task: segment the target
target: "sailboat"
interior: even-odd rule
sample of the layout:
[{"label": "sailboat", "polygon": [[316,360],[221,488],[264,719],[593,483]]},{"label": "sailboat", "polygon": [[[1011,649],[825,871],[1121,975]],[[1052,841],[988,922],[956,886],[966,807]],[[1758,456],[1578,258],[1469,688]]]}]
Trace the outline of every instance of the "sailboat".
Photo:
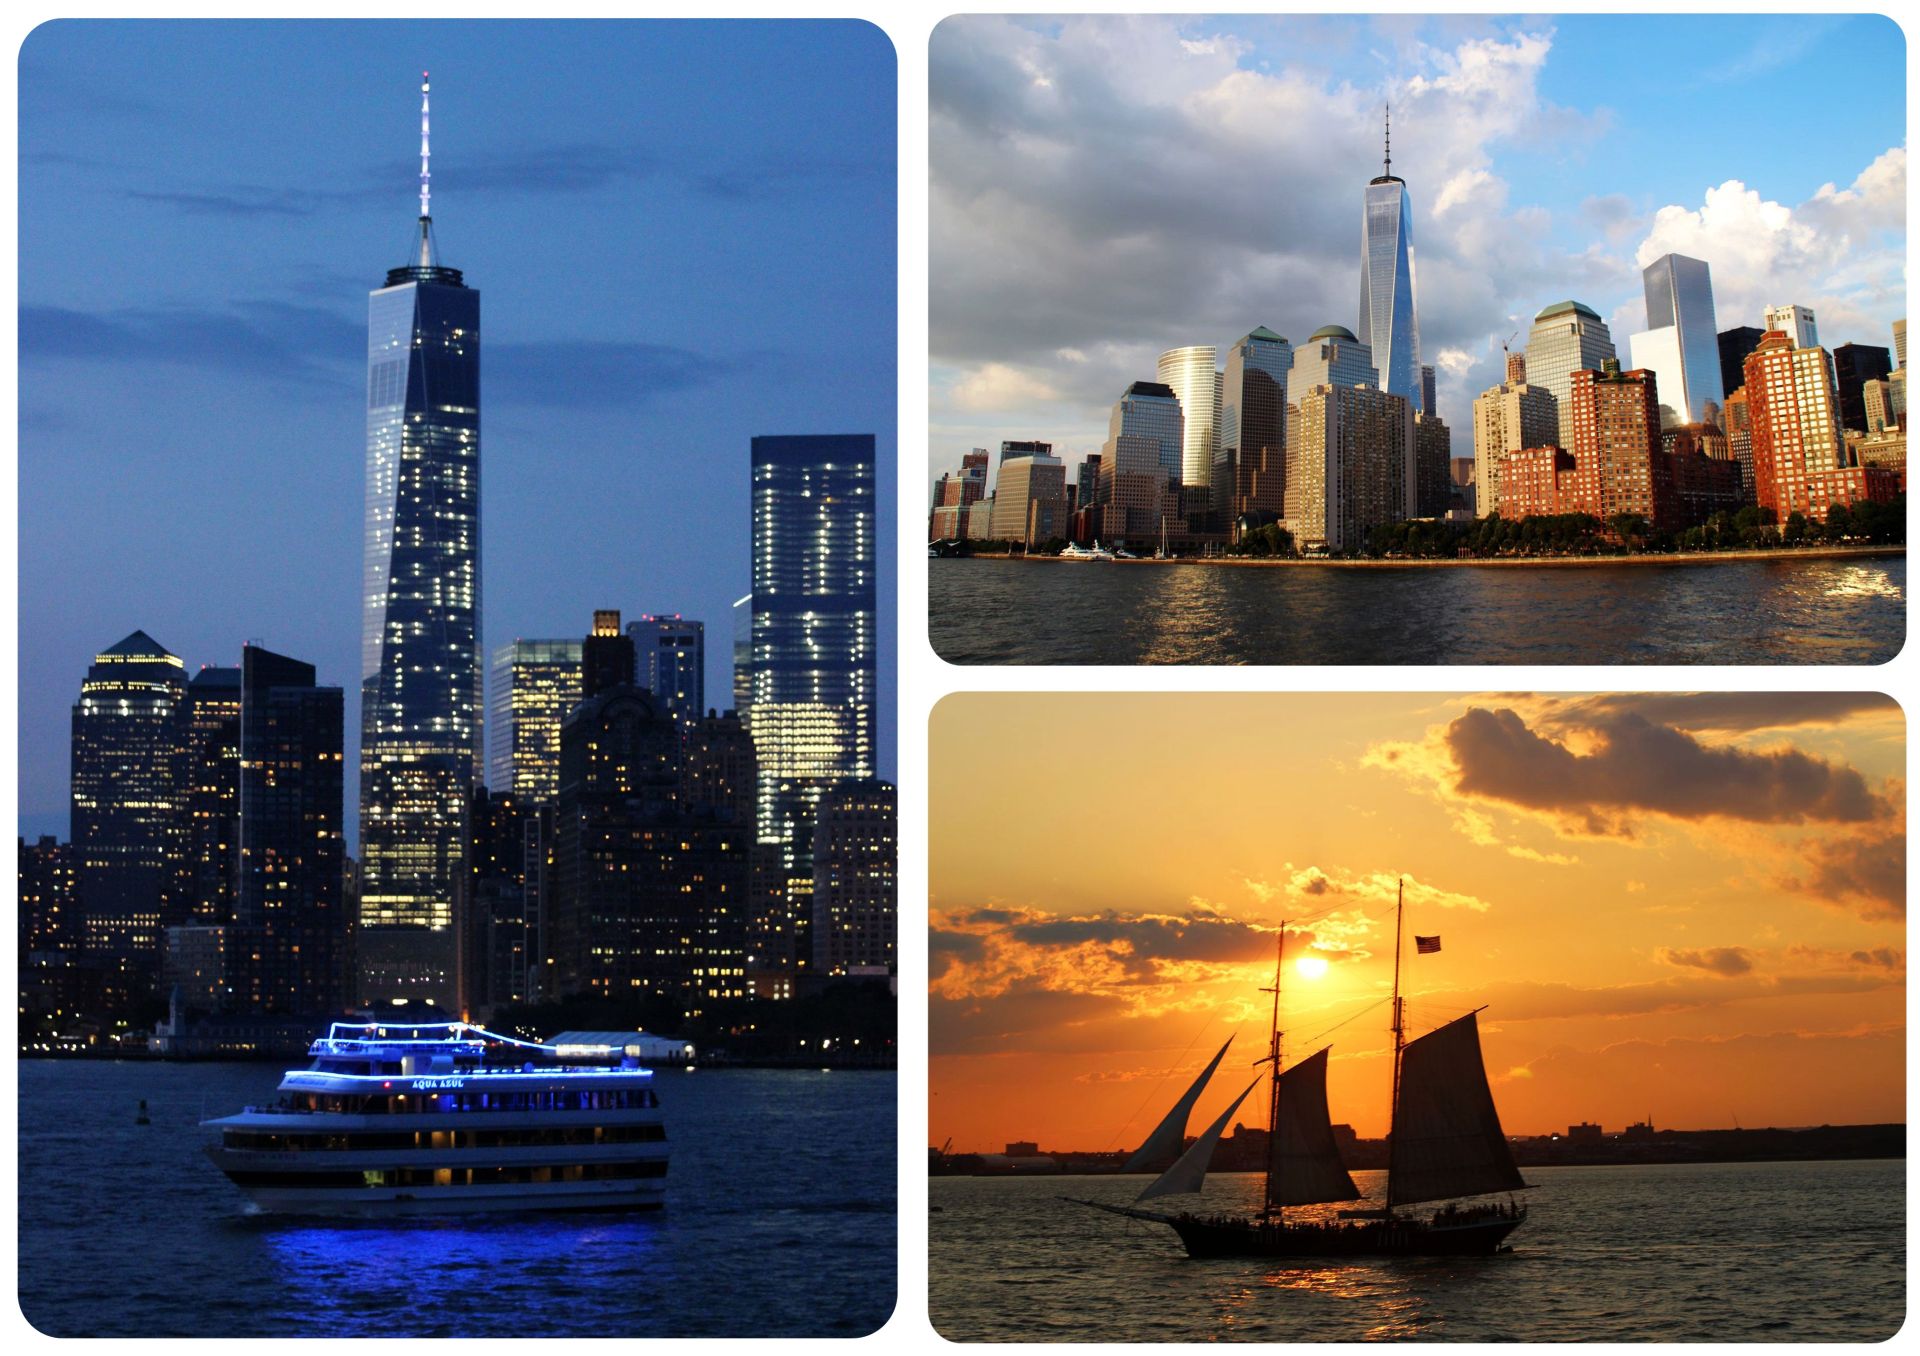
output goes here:
[{"label": "sailboat", "polygon": [[[1396,909],[1391,1125],[1384,1205],[1341,1212],[1339,1220],[1288,1220],[1287,1208],[1360,1200],[1361,1195],[1340,1157],[1330,1121],[1326,1091],[1327,1046],[1283,1070],[1280,992],[1286,928],[1278,936],[1270,1054],[1269,1146],[1261,1208],[1244,1216],[1140,1209],[1139,1202],[1165,1195],[1199,1192],[1216,1146],[1233,1114],[1258,1080],[1128,1207],[1082,1199],[1076,1202],[1130,1218],[1168,1224],[1193,1258],[1478,1255],[1495,1253],[1528,1216],[1525,1205],[1513,1202],[1460,1205],[1460,1199],[1526,1190],[1499,1121],[1485,1074],[1475,1011],[1408,1042],[1400,983],[1404,884]],[[1220,1058],[1219,1054],[1176,1109],[1180,1125]],[[1408,1209],[1446,1201],[1430,1214]]]}]

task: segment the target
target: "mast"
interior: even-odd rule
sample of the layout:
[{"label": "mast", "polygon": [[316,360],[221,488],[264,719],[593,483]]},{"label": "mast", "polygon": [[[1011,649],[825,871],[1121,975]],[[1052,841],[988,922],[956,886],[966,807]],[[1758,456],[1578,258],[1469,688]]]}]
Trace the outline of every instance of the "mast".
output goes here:
[{"label": "mast", "polygon": [[1393,1051],[1391,1065],[1389,1156],[1384,1208],[1386,1221],[1391,1224],[1393,1203],[1394,1159],[1398,1144],[1399,1086],[1404,1042],[1403,1000],[1400,993],[1400,968],[1404,906],[1404,878],[1397,883],[1396,922],[1392,1016]]},{"label": "mast", "polygon": [[1277,940],[1276,955],[1276,974],[1273,990],[1273,1009],[1269,1057],[1272,1082],[1270,1098],[1269,1139],[1262,1213],[1263,1217],[1278,1216],[1282,1209],[1275,1205],[1275,1179],[1278,1160],[1280,1135],[1281,1059],[1281,1034],[1278,1025],[1278,1002],[1284,958],[1284,943],[1286,920],[1282,919]]}]

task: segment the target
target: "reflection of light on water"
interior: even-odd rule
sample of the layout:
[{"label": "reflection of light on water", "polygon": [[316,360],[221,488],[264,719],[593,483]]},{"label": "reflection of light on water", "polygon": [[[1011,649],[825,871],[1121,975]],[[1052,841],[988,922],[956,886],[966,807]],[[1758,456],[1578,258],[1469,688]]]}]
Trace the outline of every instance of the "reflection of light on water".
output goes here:
[{"label": "reflection of light on water", "polygon": [[259,1229],[265,1249],[284,1276],[297,1311],[327,1314],[344,1335],[384,1335],[389,1319],[409,1313],[407,1333],[423,1335],[441,1327],[447,1335],[498,1329],[455,1306],[428,1316],[417,1311],[430,1278],[457,1275],[492,1286],[495,1301],[525,1302],[540,1294],[581,1299],[595,1288],[632,1277],[659,1250],[659,1219],[653,1215],[579,1221],[550,1213],[527,1216],[491,1215],[315,1223],[264,1215],[245,1220],[246,1227]]},{"label": "reflection of light on water", "polygon": [[1891,579],[1885,570],[1861,566],[1851,566],[1843,570],[1837,579],[1829,583],[1824,592],[1827,597],[1863,597],[1876,596],[1900,599],[1903,591]]}]

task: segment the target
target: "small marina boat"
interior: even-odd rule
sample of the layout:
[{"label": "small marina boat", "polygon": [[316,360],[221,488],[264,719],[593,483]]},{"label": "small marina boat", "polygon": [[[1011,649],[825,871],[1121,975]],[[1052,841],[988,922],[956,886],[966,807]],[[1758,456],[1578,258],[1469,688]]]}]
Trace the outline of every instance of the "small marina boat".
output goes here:
[{"label": "small marina boat", "polygon": [[[1261,1209],[1246,1215],[1174,1213],[1139,1208],[1140,1200],[1200,1191],[1217,1144],[1239,1105],[1260,1084],[1258,1078],[1128,1206],[1080,1199],[1076,1203],[1173,1228],[1191,1257],[1301,1258],[1492,1254],[1527,1219],[1526,1207],[1513,1201],[1458,1204],[1460,1199],[1526,1190],[1490,1095],[1477,1029],[1477,1009],[1410,1042],[1405,1039],[1405,1005],[1399,989],[1404,886],[1396,910],[1390,1151],[1383,1204],[1339,1213],[1337,1219],[1287,1219],[1286,1209],[1359,1200],[1361,1196],[1340,1156],[1330,1121],[1326,1090],[1327,1046],[1282,1071],[1280,992],[1286,925],[1283,920],[1278,941],[1269,1065],[1269,1142]],[[1225,1053],[1225,1045],[1122,1171],[1143,1171],[1183,1145],[1187,1116]],[[1428,1215],[1407,1208],[1435,1202],[1449,1202]]]},{"label": "small marina boat", "polygon": [[663,1204],[669,1146],[651,1072],[623,1048],[565,1049],[505,1036],[462,1022],[399,1025],[337,1023],[311,1045],[312,1066],[284,1074],[276,1102],[202,1123],[220,1131],[220,1142],[205,1149],[212,1162],[266,1213],[380,1215],[498,1210],[651,1209]]},{"label": "small marina boat", "polygon": [[1103,549],[1096,538],[1091,548],[1083,547],[1071,542],[1061,550],[1059,558],[1066,560],[1095,561],[1111,561],[1115,558],[1113,552]]}]

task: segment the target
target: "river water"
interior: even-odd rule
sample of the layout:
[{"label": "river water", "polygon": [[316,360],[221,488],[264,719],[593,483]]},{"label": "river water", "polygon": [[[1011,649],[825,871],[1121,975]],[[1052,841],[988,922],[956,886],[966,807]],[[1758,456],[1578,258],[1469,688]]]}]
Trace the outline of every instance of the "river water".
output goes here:
[{"label": "river water", "polygon": [[[1257,1260],[1189,1260],[1168,1227],[1104,1214],[1057,1199],[1061,1194],[1122,1203],[1136,1195],[1145,1177],[935,1178],[930,1183],[930,1311],[936,1329],[953,1340],[1155,1341],[1242,1340],[1283,1341],[1877,1341],[1891,1337],[1903,1322],[1905,1286],[1905,1174],[1901,1161],[1525,1168],[1531,1216],[1511,1237],[1512,1252],[1476,1259],[1387,1259],[1288,1268]],[[1209,1176],[1199,1209],[1245,1210],[1257,1202],[1261,1180],[1255,1173]],[[1362,1192],[1377,1191],[1381,1173],[1354,1173]]]},{"label": "river water", "polygon": [[942,658],[964,664],[1872,664],[1892,659],[1905,637],[1905,557],[1878,556],[1838,559],[1715,561],[1707,564],[1459,567],[1264,567],[1036,562],[960,558],[928,560],[931,643]]},{"label": "river water", "polygon": [[[880,1327],[894,1308],[896,1257],[896,1077],[892,1072],[661,1070],[656,1081],[673,1147],[666,1208],[656,1213],[499,1215],[368,1223],[275,1220],[259,1216],[202,1154],[198,1119],[269,1099],[280,1069],[267,1065],[24,1061],[20,1067],[20,1304],[28,1320],[54,1336],[360,1337],[431,1336],[859,1336]],[[134,1124],[139,1099],[149,1101],[151,1126]]]}]

